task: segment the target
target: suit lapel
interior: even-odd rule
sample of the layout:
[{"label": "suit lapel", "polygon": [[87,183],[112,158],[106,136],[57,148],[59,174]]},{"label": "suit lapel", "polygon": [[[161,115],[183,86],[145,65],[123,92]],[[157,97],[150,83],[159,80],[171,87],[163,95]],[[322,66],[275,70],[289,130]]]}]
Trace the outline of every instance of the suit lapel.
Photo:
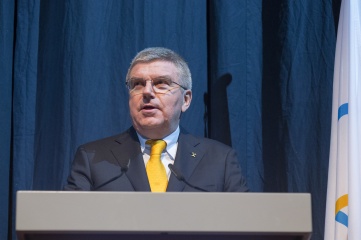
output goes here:
[{"label": "suit lapel", "polygon": [[[178,142],[177,154],[175,160],[174,165],[179,172],[183,175],[186,180],[189,180],[194,170],[204,155],[204,149],[201,148],[200,143],[196,138],[188,134],[181,131]],[[171,174],[168,186],[167,191],[183,191],[186,184],[180,181],[172,174]]]},{"label": "suit lapel", "polygon": [[125,135],[124,134],[119,138],[115,141],[120,144],[111,150],[114,156],[117,160],[121,166],[128,165],[128,169],[126,175],[131,183],[135,191],[150,191],[150,187],[148,181],[145,169],[143,157],[141,152],[140,145],[138,138],[134,129],[130,128]]},{"label": "suit lapel", "polygon": [[[131,183],[135,191],[150,191],[150,188],[146,172],[138,138],[134,129],[131,127],[127,132],[119,137],[116,141],[118,145],[110,150],[111,151],[121,167],[127,164],[128,168],[126,175]],[[187,181],[189,180],[194,170],[205,154],[205,150],[200,146],[200,142],[196,138],[189,134],[184,132],[181,130],[178,141],[178,147],[174,165]],[[171,174],[167,189],[168,192],[175,191],[183,191],[186,185],[180,181],[172,174]]]}]

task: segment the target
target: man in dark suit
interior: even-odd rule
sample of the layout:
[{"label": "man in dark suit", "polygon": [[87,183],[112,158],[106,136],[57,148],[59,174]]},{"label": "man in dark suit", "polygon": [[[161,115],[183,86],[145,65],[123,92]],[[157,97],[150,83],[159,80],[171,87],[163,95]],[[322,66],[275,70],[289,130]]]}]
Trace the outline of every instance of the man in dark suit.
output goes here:
[{"label": "man in dark suit", "polygon": [[[210,139],[195,137],[179,127],[181,113],[186,111],[190,106],[192,98],[192,85],[191,74],[187,64],[179,55],[168,49],[162,48],[148,48],[138,53],[133,60],[127,73],[126,84],[129,90],[129,103],[132,126],[125,132],[119,135],[84,144],[78,148],[72,167],[65,190],[72,190],[129,191],[150,191],[154,192],[187,191],[239,192],[248,191],[235,151],[228,146]],[[156,147],[162,145],[161,149]],[[174,169],[168,167],[173,165]]]}]

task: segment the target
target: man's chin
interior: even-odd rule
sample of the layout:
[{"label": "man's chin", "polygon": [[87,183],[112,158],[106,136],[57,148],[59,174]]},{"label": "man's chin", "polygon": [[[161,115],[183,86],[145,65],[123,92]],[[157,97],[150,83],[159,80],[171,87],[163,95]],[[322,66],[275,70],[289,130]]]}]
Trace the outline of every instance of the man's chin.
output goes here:
[{"label": "man's chin", "polygon": [[147,121],[142,121],[137,123],[136,125],[140,127],[139,128],[143,129],[152,130],[152,129],[155,130],[164,127],[164,122],[157,119],[149,119],[149,118],[145,120]]},{"label": "man's chin", "polygon": [[155,132],[153,133],[164,131],[167,127],[163,124],[155,122],[148,122],[144,123],[141,123],[133,124],[135,128],[138,132],[142,134],[143,132],[146,133]]}]

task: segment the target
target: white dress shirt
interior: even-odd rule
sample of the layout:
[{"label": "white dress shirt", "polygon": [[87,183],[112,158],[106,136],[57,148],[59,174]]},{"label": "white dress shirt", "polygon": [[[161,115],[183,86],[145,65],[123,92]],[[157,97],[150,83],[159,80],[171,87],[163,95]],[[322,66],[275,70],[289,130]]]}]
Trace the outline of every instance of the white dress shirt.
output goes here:
[{"label": "white dress shirt", "polygon": [[[167,136],[163,139],[167,144],[166,149],[162,152],[161,156],[161,160],[164,166],[169,180],[169,179],[171,172],[169,168],[168,169],[168,164],[173,164],[174,162],[177,150],[178,143],[178,139],[180,131],[179,126],[178,126],[176,130],[174,132]],[[149,145],[145,143],[148,139],[143,138],[140,134],[137,133],[139,141],[140,141],[141,149],[141,153],[142,151],[145,167],[150,157],[150,145]]]}]

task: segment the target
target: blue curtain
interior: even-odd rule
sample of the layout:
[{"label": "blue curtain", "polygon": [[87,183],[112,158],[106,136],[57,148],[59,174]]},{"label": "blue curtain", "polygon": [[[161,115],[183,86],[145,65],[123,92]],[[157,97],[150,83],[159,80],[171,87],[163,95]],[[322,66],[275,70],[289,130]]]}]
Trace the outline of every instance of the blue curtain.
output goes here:
[{"label": "blue curtain", "polygon": [[336,39],[335,32],[339,8],[337,1],[327,0],[319,1],[307,0],[297,1],[275,0],[271,1],[221,0],[136,0],[101,0],[73,1],[5,0],[0,2],[0,63],[0,148],[2,153],[0,164],[0,208],[6,210],[0,212],[0,239],[16,239],[14,231],[14,209],[17,190],[60,190],[65,183],[74,153],[79,144],[118,133],[129,127],[127,91],[124,85],[124,79],[131,59],[139,51],[147,47],[160,46],[170,48],[181,54],[189,64],[193,79],[193,99],[191,108],[182,116],[181,125],[194,134],[219,140],[235,148],[251,190],[257,192],[308,192],[312,194],[314,239],[323,239],[324,217],[330,134],[331,104],[334,52]]},{"label": "blue curtain", "polygon": [[12,116],[12,82],[13,60],[14,36],[14,18],[15,4],[10,0],[8,1],[0,1],[0,154],[0,210],[0,239],[7,239],[9,224],[8,225],[9,213],[11,216],[11,201],[9,201],[11,193],[10,177],[11,171],[11,162],[12,158],[11,154]]}]

